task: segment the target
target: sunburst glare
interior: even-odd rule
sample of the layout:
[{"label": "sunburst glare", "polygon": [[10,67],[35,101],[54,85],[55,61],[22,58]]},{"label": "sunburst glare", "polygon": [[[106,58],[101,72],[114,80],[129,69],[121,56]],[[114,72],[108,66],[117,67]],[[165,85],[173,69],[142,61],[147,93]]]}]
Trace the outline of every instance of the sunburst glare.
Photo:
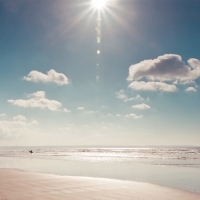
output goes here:
[{"label": "sunburst glare", "polygon": [[92,0],[92,6],[97,9],[103,9],[106,5],[106,0]]}]

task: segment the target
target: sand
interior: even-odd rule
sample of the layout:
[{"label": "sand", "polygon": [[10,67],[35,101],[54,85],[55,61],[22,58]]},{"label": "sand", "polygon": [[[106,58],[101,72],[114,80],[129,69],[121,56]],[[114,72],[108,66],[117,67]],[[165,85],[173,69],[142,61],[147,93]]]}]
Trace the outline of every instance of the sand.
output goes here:
[{"label": "sand", "polygon": [[125,200],[193,200],[200,200],[200,194],[159,186],[147,183],[136,182],[107,179],[98,178],[76,177],[62,176],[46,174],[27,172],[15,170],[7,169],[0,169],[0,200],[56,200],[54,199],[63,200],[61,199],[70,200],[118,200],[116,199]]}]

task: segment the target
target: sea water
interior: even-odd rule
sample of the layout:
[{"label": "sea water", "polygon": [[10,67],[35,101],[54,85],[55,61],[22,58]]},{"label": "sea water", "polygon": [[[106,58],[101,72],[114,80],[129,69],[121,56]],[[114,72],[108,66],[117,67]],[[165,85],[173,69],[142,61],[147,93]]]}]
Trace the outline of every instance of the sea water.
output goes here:
[{"label": "sea water", "polygon": [[[85,148],[50,147],[0,147],[0,168],[6,168],[19,169],[28,171],[48,173],[61,175],[76,176],[85,176],[117,179],[138,181],[145,182],[192,191],[200,192],[200,148],[196,147],[189,147],[179,148],[175,147],[165,148],[152,147],[138,148]],[[29,153],[29,150],[33,150],[33,154]]]}]

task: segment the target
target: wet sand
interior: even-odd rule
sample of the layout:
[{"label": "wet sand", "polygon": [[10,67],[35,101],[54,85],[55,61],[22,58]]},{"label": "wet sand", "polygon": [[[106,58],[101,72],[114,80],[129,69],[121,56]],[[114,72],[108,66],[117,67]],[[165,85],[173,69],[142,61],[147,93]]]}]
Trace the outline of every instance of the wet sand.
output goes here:
[{"label": "wet sand", "polygon": [[175,200],[179,199],[184,200],[200,200],[200,194],[198,193],[189,192],[146,183],[129,181],[125,181],[108,179],[98,178],[78,177],[62,176],[47,174],[27,172],[9,169],[0,169],[0,200],[53,200],[57,199],[62,200],[62,199],[73,200],[117,200],[115,199],[124,200],[166,200]]}]

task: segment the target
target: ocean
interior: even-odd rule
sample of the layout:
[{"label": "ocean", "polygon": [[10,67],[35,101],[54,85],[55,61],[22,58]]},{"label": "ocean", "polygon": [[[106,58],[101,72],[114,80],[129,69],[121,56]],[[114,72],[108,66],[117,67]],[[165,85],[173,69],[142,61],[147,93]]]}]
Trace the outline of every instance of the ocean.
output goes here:
[{"label": "ocean", "polygon": [[[13,157],[30,158],[34,158],[59,160],[78,161],[96,162],[117,163],[141,164],[148,165],[176,166],[179,167],[187,167],[200,168],[200,147],[180,148],[147,148],[86,148],[78,148],[56,147],[0,147],[0,157]],[[29,150],[33,150],[33,154],[29,154]]]}]

